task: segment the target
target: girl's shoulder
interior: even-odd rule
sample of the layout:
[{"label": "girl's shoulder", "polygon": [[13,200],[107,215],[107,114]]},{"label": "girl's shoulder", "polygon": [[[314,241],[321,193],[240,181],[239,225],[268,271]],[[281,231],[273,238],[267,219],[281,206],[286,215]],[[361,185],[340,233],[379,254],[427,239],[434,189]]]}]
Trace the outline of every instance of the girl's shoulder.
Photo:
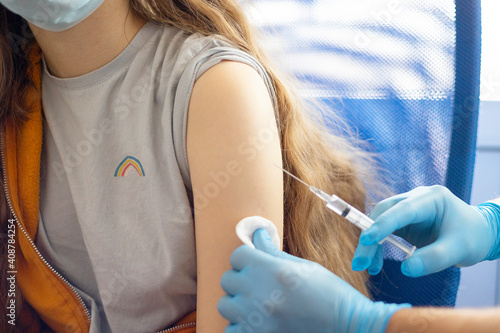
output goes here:
[{"label": "girl's shoulder", "polygon": [[178,65],[187,64],[191,61],[199,61],[204,58],[212,56],[221,52],[227,54],[231,53],[249,57],[247,53],[242,51],[230,41],[223,36],[219,35],[204,35],[200,33],[193,33],[171,26],[153,23],[149,23],[155,26],[160,31],[154,41],[157,46],[156,54],[160,56],[164,56],[166,61]]},{"label": "girl's shoulder", "polygon": [[246,52],[240,49],[233,43],[221,35],[204,35],[200,33],[191,33],[173,26],[155,24],[159,32],[154,39],[154,52],[153,65],[156,73],[163,73],[161,79],[174,84],[178,93],[185,96],[189,96],[193,83],[204,73],[210,68],[225,60],[235,61],[249,65],[255,69],[262,77],[268,85],[270,90],[273,90],[270,80],[263,66],[257,59]]}]

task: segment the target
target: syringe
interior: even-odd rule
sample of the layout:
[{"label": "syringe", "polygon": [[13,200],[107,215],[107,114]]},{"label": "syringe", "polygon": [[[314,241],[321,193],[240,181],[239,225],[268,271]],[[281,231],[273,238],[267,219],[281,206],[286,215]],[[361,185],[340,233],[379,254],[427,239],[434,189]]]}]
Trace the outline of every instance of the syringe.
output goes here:
[{"label": "syringe", "polygon": [[[306,183],[283,168],[282,170],[308,187],[310,191],[327,203],[326,206],[335,213],[345,218],[362,230],[365,230],[375,222],[366,215],[344,201],[336,195],[330,195],[319,189]],[[406,258],[410,257],[416,249],[416,247],[411,245],[407,245],[393,235],[391,234],[378,243],[381,244],[384,242],[388,242],[407,254]]]}]

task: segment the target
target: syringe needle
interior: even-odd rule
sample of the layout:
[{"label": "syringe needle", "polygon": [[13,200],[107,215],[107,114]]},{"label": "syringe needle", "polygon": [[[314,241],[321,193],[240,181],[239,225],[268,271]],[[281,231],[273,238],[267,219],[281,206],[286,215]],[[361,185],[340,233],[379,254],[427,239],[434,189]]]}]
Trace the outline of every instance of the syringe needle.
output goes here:
[{"label": "syringe needle", "polygon": [[277,167],[282,170],[289,175],[295,179],[308,187],[311,192],[313,192],[313,193],[324,201],[327,202],[329,201],[330,197],[328,194],[317,188],[308,184],[288,171],[283,168],[279,167],[278,165],[274,164]]},{"label": "syringe needle", "polygon": [[[308,187],[310,191],[327,203],[327,207],[339,215],[346,218],[350,222],[357,226],[359,229],[365,230],[371,226],[374,222],[373,220],[335,195],[329,195],[323,191],[315,187],[308,184],[288,171],[274,163],[274,165],[295,179]],[[409,246],[390,235],[379,243],[388,242],[395,246],[407,254],[407,258],[412,255],[416,248],[415,246],[411,245]]]},{"label": "syringe needle", "polygon": [[283,168],[279,167],[279,166],[275,164],[273,164],[277,167],[282,170],[289,175],[300,182],[309,187],[310,187],[310,185],[306,183],[288,171]]}]

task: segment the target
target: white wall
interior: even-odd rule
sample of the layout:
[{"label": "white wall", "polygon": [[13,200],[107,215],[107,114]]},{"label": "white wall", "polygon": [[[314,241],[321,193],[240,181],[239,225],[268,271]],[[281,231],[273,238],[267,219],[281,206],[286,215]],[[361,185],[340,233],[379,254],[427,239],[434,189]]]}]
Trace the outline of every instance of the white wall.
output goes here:
[{"label": "white wall", "polygon": [[[500,55],[500,44],[498,38],[498,31],[500,31],[500,22],[498,15],[500,4],[499,0],[482,0],[482,53],[481,76],[481,101],[478,134],[478,143],[471,201],[472,204],[478,204],[487,200],[500,196],[500,67],[499,63]],[[475,266],[462,269],[462,277],[459,289],[457,303],[457,307],[479,307],[500,305],[500,262],[485,262]]]},{"label": "white wall", "polygon": [[[500,196],[500,102],[492,101],[482,101],[480,109],[478,135],[478,142],[471,201],[471,204],[477,204]],[[500,265],[498,261],[492,262],[488,261],[475,266],[462,269],[462,276],[457,299],[457,307],[479,307],[500,305]]]}]

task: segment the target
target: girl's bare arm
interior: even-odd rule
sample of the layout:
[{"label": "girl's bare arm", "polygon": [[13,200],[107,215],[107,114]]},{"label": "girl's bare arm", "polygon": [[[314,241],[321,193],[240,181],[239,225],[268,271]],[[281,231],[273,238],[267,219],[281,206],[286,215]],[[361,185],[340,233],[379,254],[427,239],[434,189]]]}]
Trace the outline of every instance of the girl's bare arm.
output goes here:
[{"label": "girl's bare arm", "polygon": [[281,165],[281,153],[278,133],[271,100],[264,82],[257,72],[249,66],[238,62],[224,61],[210,69],[199,78],[194,87],[189,108],[187,138],[187,150],[191,179],[194,192],[195,224],[198,274],[197,327],[198,332],[223,332],[228,323],[217,311],[217,301],[224,294],[220,286],[220,280],[224,272],[231,268],[229,258],[234,249],[241,245],[235,233],[235,225],[244,217],[258,215],[268,218],[276,224],[281,235],[283,227],[283,193],[282,172],[272,164]]},{"label": "girl's bare arm", "polygon": [[411,333],[441,333],[445,332],[464,333],[480,332],[485,333],[499,332],[500,324],[500,309],[461,309],[439,308],[415,308],[401,309],[395,313],[390,320],[386,330],[387,333],[398,333],[402,332]]}]

